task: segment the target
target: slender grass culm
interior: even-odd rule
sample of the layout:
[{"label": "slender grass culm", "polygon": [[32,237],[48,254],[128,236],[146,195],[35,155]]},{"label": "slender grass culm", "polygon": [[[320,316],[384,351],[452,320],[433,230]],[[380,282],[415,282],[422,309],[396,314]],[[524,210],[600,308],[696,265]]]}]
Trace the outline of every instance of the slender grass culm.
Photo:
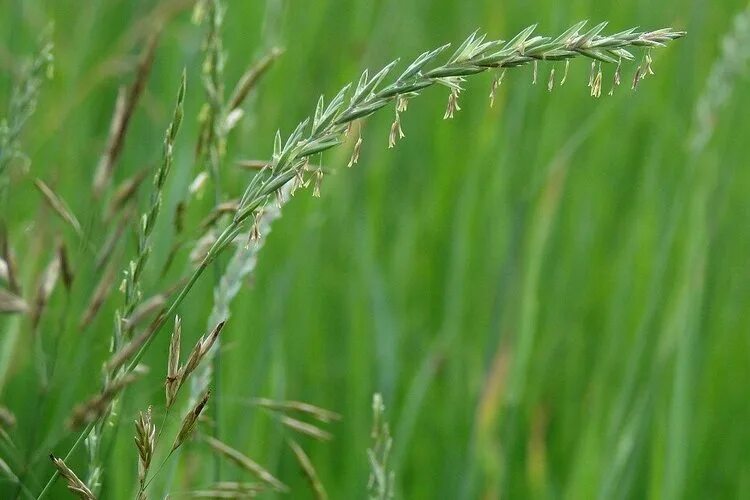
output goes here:
[{"label": "slender grass culm", "polygon": [[[261,492],[290,492],[287,481],[254,461],[224,437],[221,412],[227,402],[219,388],[220,358],[220,335],[229,317],[229,305],[246,277],[253,272],[263,237],[296,191],[309,187],[316,198],[329,171],[317,158],[357,133],[347,166],[358,164],[365,140],[357,123],[390,105],[396,117],[380,144],[393,149],[405,135],[401,120],[411,101],[436,84],[448,91],[444,119],[452,119],[460,110],[464,81],[485,72],[493,73],[488,104],[493,105],[496,91],[507,71],[524,66],[532,66],[534,82],[543,78],[548,90],[567,82],[570,62],[581,58],[591,64],[588,84],[592,98],[613,92],[624,83],[633,90],[652,72],[652,51],[686,34],[669,28],[652,31],[625,30],[611,35],[604,34],[607,22],[585,30],[586,22],[577,23],[557,36],[536,35],[536,25],[526,28],[508,41],[491,40],[475,31],[450,53],[448,44],[425,52],[396,73],[397,60],[374,72],[365,69],[354,84],[345,85],[328,103],[321,95],[311,116],[301,121],[286,139],[277,131],[271,159],[253,165],[252,178],[231,198],[221,190],[227,138],[243,115],[241,105],[259,78],[283,52],[273,47],[243,74],[233,91],[225,96],[224,55],[221,32],[225,6],[219,1],[200,1],[206,30],[202,79],[205,102],[200,111],[195,161],[199,174],[212,185],[211,211],[201,229],[213,235],[191,271],[170,291],[143,298],[144,274],[150,261],[175,150],[184,113],[188,75],[182,74],[146,209],[137,220],[135,254],[122,273],[122,302],[116,311],[99,391],[69,412],[67,426],[72,445],[51,456],[50,476],[38,485],[26,485],[19,479],[19,490],[39,499],[49,497],[59,476],[79,498],[93,499],[99,496],[108,456],[108,445],[121,426],[134,433],[132,485],[138,499],[156,497],[149,487],[169,461],[178,461],[183,445],[192,439],[209,449],[215,457],[212,488],[192,493],[224,498],[250,498]],[[339,419],[339,415],[304,403],[255,400],[252,406],[267,411],[283,438],[281,445],[293,457],[316,499],[328,499],[328,493],[300,438],[326,442],[334,435],[321,426]],[[121,92],[107,144],[94,178],[95,199],[107,195],[117,164],[123,160],[124,137],[156,56],[158,32],[148,39],[135,80],[127,94]],[[121,413],[123,395],[147,373],[142,359],[167,325],[173,325],[170,344],[163,357],[164,405],[139,402],[136,418],[125,418]],[[389,458],[393,439],[384,417],[383,399],[378,393],[373,400],[373,444],[367,452],[372,474],[369,485],[362,485],[372,499],[393,499],[396,484]],[[178,309],[209,267],[214,271],[214,298],[207,332],[197,340],[187,357],[181,357],[183,326]],[[30,301],[14,287],[0,290],[0,312],[29,315],[36,326],[50,292]],[[67,203],[39,178],[34,184],[50,207],[82,239],[87,229]],[[111,269],[103,273],[80,324],[88,327],[116,279]],[[121,212],[147,174],[143,170],[114,190],[108,214]],[[16,126],[0,128],[0,192],[4,181],[5,155],[18,155]],[[219,464],[226,462],[252,476],[254,482],[227,481]],[[55,269],[70,289],[68,257],[62,245]],[[45,49],[31,74],[35,93],[41,70],[51,57]],[[178,405],[178,392],[190,381],[190,397],[186,406]],[[225,264],[218,257],[228,248],[237,245],[235,256]],[[83,444],[86,448],[85,470],[73,459]],[[541,78],[546,63],[564,63],[564,73],[554,66]],[[167,437],[173,416],[176,420],[177,435]],[[211,431],[204,434],[200,427],[213,416]],[[113,229],[115,241],[124,229]]]}]

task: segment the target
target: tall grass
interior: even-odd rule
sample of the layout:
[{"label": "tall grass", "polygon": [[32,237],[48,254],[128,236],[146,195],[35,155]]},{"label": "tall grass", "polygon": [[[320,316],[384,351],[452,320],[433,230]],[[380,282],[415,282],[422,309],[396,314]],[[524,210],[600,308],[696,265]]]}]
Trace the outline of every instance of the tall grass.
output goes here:
[{"label": "tall grass", "polygon": [[[402,3],[353,3],[345,10],[326,0],[303,12],[272,0],[264,4],[233,4],[218,31],[207,1],[208,37],[177,10],[184,3],[109,5],[80,19],[71,19],[60,5],[26,4],[23,11],[97,38],[86,57],[71,49],[89,43],[76,38],[55,55],[65,78],[46,83],[22,144],[46,190],[14,173],[9,201],[10,242],[23,297],[47,296],[38,329],[44,350],[59,345],[49,369],[50,391],[29,395],[23,387],[37,387],[33,350],[22,339],[30,324],[20,315],[3,318],[2,404],[14,414],[13,443],[1,456],[13,474],[6,484],[11,494],[41,491],[52,470],[46,454],[65,455],[76,438],[61,427],[74,405],[101,393],[100,366],[108,354],[115,308],[123,308],[118,270],[146,248],[130,235],[138,213],[155,204],[141,171],[159,165],[159,135],[170,119],[176,77],[187,63],[186,109],[169,179],[157,191],[160,217],[155,219],[137,305],[121,316],[125,331],[113,354],[130,344],[133,356],[108,366],[114,372],[147,364],[152,370],[120,392],[105,421],[112,424],[97,453],[102,462],[100,496],[137,493],[139,468],[152,470],[151,495],[201,487],[206,495],[254,495],[259,487],[325,497],[359,498],[366,495],[371,393],[383,392],[395,440],[386,467],[394,471],[396,495],[409,498],[523,496],[628,496],[743,495],[744,430],[730,430],[721,445],[711,440],[722,421],[747,414],[740,391],[714,368],[739,376],[745,372],[738,336],[746,292],[739,281],[727,281],[742,255],[744,233],[734,223],[742,206],[741,152],[733,142],[744,118],[717,107],[714,134],[696,153],[684,145],[697,97],[721,33],[728,29],[732,5],[716,7],[701,25],[675,18],[675,12],[692,12],[677,1],[658,6],[558,10],[553,4],[502,9],[494,3],[458,4],[443,1],[434,12]],[[301,172],[313,191],[322,178],[321,201],[275,194],[271,180],[293,172],[300,151],[269,148],[275,129],[292,130],[322,90],[338,87],[364,64],[377,68],[393,54],[416,54],[480,23],[497,32],[512,32],[539,11],[547,28],[584,13],[612,19],[612,24],[669,22],[689,28],[692,36],[677,51],[640,53],[632,64],[571,65],[563,88],[566,62],[541,62],[507,72],[500,87],[489,77],[467,78],[464,91],[426,92],[404,109],[403,91],[388,96],[393,111],[375,114],[343,135],[346,123],[305,140],[336,147]],[[151,7],[164,24],[151,75],[129,121],[126,143],[100,204],[119,207],[108,220],[87,202],[92,170],[103,153],[117,85],[134,79],[155,29],[123,20],[147,15]],[[208,348],[168,418],[161,401],[170,340],[155,331],[181,317],[181,344],[189,349],[232,311],[221,337],[221,363],[210,373]],[[63,262],[51,243],[62,236],[73,272],[71,289],[44,287],[50,262]],[[287,51],[238,107],[234,98],[281,40]],[[324,429],[325,420],[280,401],[307,400],[342,413],[343,421]],[[215,239],[239,206],[242,239]],[[85,481],[91,457],[79,450],[64,463]],[[459,68],[437,61],[427,70],[476,71],[480,51]],[[186,285],[182,278],[194,272],[188,253],[207,265],[207,276]],[[252,174],[234,165],[260,165],[247,158],[269,158],[274,166]],[[202,394],[212,384],[208,408],[220,399],[222,412],[204,412]],[[629,92],[651,64],[658,76]],[[250,177],[263,189],[239,198]],[[333,111],[333,123],[350,109],[348,99]],[[151,446],[150,418],[163,446]],[[76,214],[83,236],[61,214]],[[195,423],[209,439],[191,441]],[[221,73],[211,63],[229,53]],[[606,96],[619,73],[622,89]],[[191,415],[215,418],[204,423],[182,419]],[[707,472],[710,462],[734,473]],[[110,68],[128,68],[124,75],[106,76]],[[168,451],[177,435],[184,436],[176,452]],[[208,147],[195,156],[195,137]],[[494,108],[485,100],[494,86]],[[254,282],[237,293],[249,274]],[[63,493],[62,479],[51,492]]]}]

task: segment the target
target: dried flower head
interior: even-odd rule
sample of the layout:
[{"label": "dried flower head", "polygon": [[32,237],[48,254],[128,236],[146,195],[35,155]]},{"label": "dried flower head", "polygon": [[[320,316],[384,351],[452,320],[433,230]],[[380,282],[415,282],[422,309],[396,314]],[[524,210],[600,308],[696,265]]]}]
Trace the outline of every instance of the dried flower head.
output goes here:
[{"label": "dried flower head", "polygon": [[188,413],[184,418],[179,432],[171,449],[173,451],[180,447],[183,443],[189,439],[193,432],[199,418],[205,407],[210,396],[210,391],[207,391],[196,404]]},{"label": "dried flower head", "polygon": [[66,479],[68,488],[72,492],[76,494],[81,500],[96,500],[95,496],[85,483],[81,480],[78,477],[65,463],[62,459],[50,454],[50,458],[60,474]]},{"label": "dried flower head", "polygon": [[156,427],[152,420],[152,408],[149,406],[146,412],[140,412],[135,422],[136,431],[135,436],[135,443],[138,450],[139,458],[139,465],[138,469],[140,488],[142,492],[145,487],[146,477],[151,464],[155,448]]}]

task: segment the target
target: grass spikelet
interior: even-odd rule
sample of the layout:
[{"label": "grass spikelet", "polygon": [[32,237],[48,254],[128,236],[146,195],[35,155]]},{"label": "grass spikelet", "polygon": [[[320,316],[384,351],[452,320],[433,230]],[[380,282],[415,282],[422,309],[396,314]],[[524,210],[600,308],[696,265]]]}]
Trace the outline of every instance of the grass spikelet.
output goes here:
[{"label": "grass spikelet", "polygon": [[225,323],[223,320],[208,334],[200,338],[194,347],[185,364],[180,371],[180,378],[178,388],[179,389],[189,376],[204,358],[215,342],[224,327]]},{"label": "grass spikelet", "polygon": [[328,432],[316,426],[300,420],[285,415],[280,418],[280,422],[285,426],[295,431],[321,441],[329,441],[332,439],[332,435]]},{"label": "grass spikelet", "polygon": [[143,375],[148,371],[145,366],[139,365],[138,369],[136,369],[113,380],[106,385],[101,392],[75,407],[67,423],[67,427],[73,429],[77,429],[96,421],[109,409],[110,404],[119,394],[124,388],[138,380]]},{"label": "grass spikelet", "polygon": [[59,279],[60,273],[60,260],[55,256],[49,263],[40,277],[36,295],[34,301],[31,316],[32,328],[35,330]]},{"label": "grass spikelet", "polygon": [[139,60],[134,79],[128,89],[121,88],[118,94],[105,150],[99,161],[94,178],[93,189],[96,196],[100,195],[109,182],[117,162],[121,154],[128,128],[135,109],[145,87],[147,80],[152,68],[160,35],[160,30],[156,30],[149,38]]},{"label": "grass spikelet", "polygon": [[254,461],[237,450],[222,442],[210,436],[205,436],[205,441],[214,451],[237,465],[244,470],[250,473],[270,486],[275,490],[281,492],[288,492],[289,488],[272,474]]},{"label": "grass spikelet", "polygon": [[79,324],[80,329],[85,329],[94,319],[109,295],[114,284],[115,274],[114,268],[111,264],[103,274],[96,286],[87,306],[82,315]]},{"label": "grass spikelet", "polygon": [[24,299],[10,292],[0,288],[0,314],[21,314],[28,311],[28,305]]},{"label": "grass spikelet", "polygon": [[275,46],[263,57],[245,71],[236,84],[227,105],[227,109],[231,112],[241,107],[247,96],[271,67],[276,60],[283,54],[284,50]]},{"label": "grass spikelet", "polygon": [[59,216],[73,228],[78,236],[82,236],[83,234],[80,223],[71,210],[65,201],[43,182],[39,179],[35,179],[34,183],[36,187],[40,192],[47,203]]},{"label": "grass spikelet", "polygon": [[117,213],[133,199],[139,188],[148,175],[149,169],[145,168],[139,171],[134,175],[125,180],[116,188],[108,207],[106,214],[108,220]]},{"label": "grass spikelet", "polygon": [[59,240],[57,246],[57,257],[59,265],[63,284],[68,292],[70,292],[73,283],[74,275],[68,255],[67,249],[63,241]]},{"label": "grass spikelet", "polygon": [[123,319],[123,324],[126,329],[131,330],[139,325],[147,318],[157,311],[163,308],[167,301],[167,298],[165,294],[159,293],[141,302],[134,310],[129,317]]},{"label": "grass spikelet", "polygon": [[198,419],[201,415],[207,403],[210,396],[210,391],[207,391],[191,410],[188,413],[184,418],[179,432],[171,449],[170,454],[180,447],[186,441],[190,438],[196,426]]},{"label": "grass spikelet", "polygon": [[276,401],[264,398],[251,399],[251,403],[260,407],[275,411],[286,412],[297,412],[309,415],[322,422],[328,423],[341,420],[341,416],[337,413],[304,402],[294,401]]},{"label": "grass spikelet", "polygon": [[18,282],[15,261],[10,246],[7,230],[4,222],[0,219],[0,260],[2,263],[2,277],[6,282],[10,291],[18,295],[21,293],[20,286]]},{"label": "grass spikelet", "polygon": [[95,496],[83,481],[81,481],[78,477],[65,463],[62,459],[50,454],[50,458],[56,468],[59,472],[66,480],[68,489],[77,495],[81,500],[96,500]]},{"label": "grass spikelet", "polygon": [[196,498],[225,499],[252,499],[267,491],[267,487],[259,483],[237,482],[232,482],[226,481],[216,483],[208,489],[192,491],[173,495],[177,497]]},{"label": "grass spikelet", "polygon": [[139,484],[139,496],[144,494],[147,475],[149,470],[155,449],[156,427],[152,420],[152,410],[150,406],[146,412],[139,412],[139,416],[135,421],[135,442],[139,456],[138,472]]},{"label": "grass spikelet", "polygon": [[0,429],[9,429],[16,426],[16,418],[14,414],[7,408],[3,406],[0,406]]},{"label": "grass spikelet", "polygon": [[132,212],[125,212],[122,216],[109,232],[97,253],[95,263],[97,272],[99,271],[110,261],[119,242],[127,226],[132,218]]},{"label": "grass spikelet", "polygon": [[287,443],[292,450],[298,463],[309,483],[315,498],[318,500],[327,500],[328,496],[324,487],[311,461],[300,445],[295,441],[288,438]]},{"label": "grass spikelet", "polygon": [[173,331],[170,342],[167,374],[165,383],[166,397],[166,407],[171,407],[179,388],[180,380],[180,357],[181,335],[181,319],[176,315]]}]

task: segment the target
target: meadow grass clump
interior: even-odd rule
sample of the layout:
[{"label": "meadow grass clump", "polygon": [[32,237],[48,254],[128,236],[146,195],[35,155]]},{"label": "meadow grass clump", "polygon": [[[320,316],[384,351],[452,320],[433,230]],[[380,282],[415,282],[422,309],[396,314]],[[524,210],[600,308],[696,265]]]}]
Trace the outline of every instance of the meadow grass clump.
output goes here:
[{"label": "meadow grass clump", "polygon": [[[86,220],[76,215],[64,197],[39,178],[33,182],[46,204],[76,236],[78,260],[93,256],[96,283],[76,318],[80,331],[87,331],[115,288],[121,291],[121,302],[115,312],[107,358],[102,360],[101,387],[68,413],[67,425],[73,442],[62,458],[51,457],[56,472],[44,483],[26,486],[30,457],[21,458],[7,467],[21,491],[33,491],[38,499],[50,495],[55,479],[61,474],[71,490],[82,498],[98,497],[116,436],[124,422],[135,422],[132,488],[137,498],[146,499],[155,480],[191,441],[210,450],[215,460],[212,484],[191,494],[220,497],[251,497],[261,492],[289,493],[291,486],[222,437],[220,362],[221,332],[229,319],[231,302],[248,276],[255,270],[258,253],[273,222],[281,216],[281,209],[298,190],[311,187],[313,197],[320,197],[323,180],[331,171],[322,160],[322,154],[343,144],[347,136],[357,133],[347,166],[358,164],[364,143],[361,122],[391,104],[395,117],[382,148],[393,148],[407,135],[401,121],[411,102],[435,84],[448,90],[444,119],[453,119],[460,110],[465,80],[481,73],[493,72],[489,99],[492,106],[506,72],[522,66],[533,66],[533,84],[546,64],[565,63],[561,79],[552,65],[545,83],[548,90],[567,82],[570,61],[580,58],[590,61],[589,93],[598,99],[606,88],[605,69],[612,66],[610,95],[624,82],[625,64],[633,63],[632,89],[653,72],[651,51],[685,35],[669,28],[643,32],[632,29],[606,36],[604,22],[586,30],[582,21],[556,36],[536,35],[532,25],[508,40],[491,40],[475,31],[450,54],[448,44],[423,53],[396,73],[397,60],[372,74],[366,69],[353,85],[347,85],[327,102],[321,95],[312,115],[298,124],[286,139],[277,131],[270,160],[243,163],[253,171],[250,180],[230,197],[223,192],[228,137],[245,116],[243,105],[258,82],[284,51],[274,47],[247,68],[232,88],[226,85],[222,32],[226,7],[216,0],[198,1],[196,20],[204,25],[202,80],[204,101],[198,114],[198,130],[193,160],[197,171],[186,196],[176,206],[174,216],[175,243],[157,275],[164,277],[182,247],[192,243],[195,265],[180,282],[146,297],[143,290],[154,265],[152,261],[177,147],[187,99],[187,71],[182,74],[145,210],[137,217],[137,194],[150,170],[142,169],[116,185],[114,181],[117,163],[123,161],[127,135],[155,64],[161,29],[150,30],[129,88],[119,90],[106,143],[93,176],[92,199],[101,204],[101,214]],[[14,262],[3,233],[0,257],[0,276],[7,287],[0,288],[0,312],[28,316],[37,347],[38,382],[42,401],[55,380],[55,350],[46,349],[41,333],[50,300],[60,280],[70,295],[83,292],[75,287],[70,248],[61,241],[39,277],[35,297],[28,299],[17,284]],[[330,442],[336,434],[325,426],[342,418],[339,414],[307,403],[263,398],[250,403],[269,417],[317,500],[329,495],[303,441]],[[12,99],[11,120],[0,128],[0,185],[6,180],[9,159],[19,157],[19,130],[33,109],[41,72],[51,58],[46,47],[25,77],[20,97]],[[372,499],[394,498],[395,480],[390,461],[392,440],[381,395],[373,398],[373,442],[367,453],[372,474],[366,489]],[[165,404],[139,404],[137,418],[122,418],[127,405],[125,393],[146,375],[144,357],[167,324],[174,324],[169,346],[162,357]],[[207,333],[199,338],[183,363],[181,349],[186,333],[178,310],[209,267],[215,272]],[[184,212],[206,183],[212,187],[211,207],[197,228],[184,228]],[[117,274],[118,259],[111,257],[123,244],[128,225],[135,221],[135,249],[121,275]],[[86,445],[86,474],[78,477],[68,465],[81,445]],[[254,481],[227,481],[218,463],[229,462]],[[232,245],[236,253],[225,263],[218,257]],[[96,244],[88,238],[95,229],[106,235]],[[181,400],[180,389],[190,381],[190,395]],[[174,437],[165,442],[161,436],[174,430]],[[171,413],[179,415],[179,422],[172,422]],[[53,440],[41,446],[58,447]]]}]

